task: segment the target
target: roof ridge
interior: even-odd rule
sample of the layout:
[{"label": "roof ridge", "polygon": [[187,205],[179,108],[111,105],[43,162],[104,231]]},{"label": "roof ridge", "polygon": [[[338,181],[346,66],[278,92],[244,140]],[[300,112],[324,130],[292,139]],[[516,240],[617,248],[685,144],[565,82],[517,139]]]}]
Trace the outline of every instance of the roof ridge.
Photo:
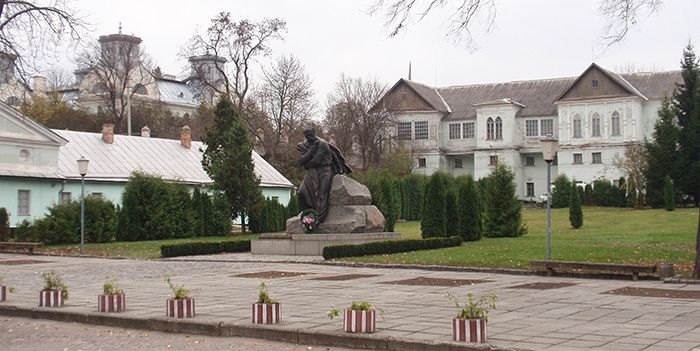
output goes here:
[{"label": "roof ridge", "polygon": [[518,80],[500,82],[480,83],[469,84],[455,85],[440,87],[436,89],[449,89],[456,88],[471,87],[484,86],[505,84],[520,83],[536,82],[555,81],[574,79],[578,77],[569,76],[571,77],[546,78],[542,79]]}]

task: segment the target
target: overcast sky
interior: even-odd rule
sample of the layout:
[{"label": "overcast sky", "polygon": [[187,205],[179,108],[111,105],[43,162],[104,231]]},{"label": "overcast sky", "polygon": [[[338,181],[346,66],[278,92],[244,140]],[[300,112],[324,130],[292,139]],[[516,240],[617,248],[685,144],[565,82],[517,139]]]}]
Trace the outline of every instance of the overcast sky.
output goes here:
[{"label": "overcast sky", "polygon": [[283,18],[289,28],[284,41],[273,44],[273,55],[292,54],[299,58],[314,81],[317,98],[322,107],[341,72],[353,76],[374,77],[390,85],[407,76],[408,62],[412,62],[412,79],[430,85],[442,86],[572,76],[578,75],[594,61],[606,68],[613,69],[631,65],[649,70],[678,70],[683,48],[690,39],[697,47],[700,37],[700,25],[693,23],[694,15],[700,13],[700,0],[665,0],[662,9],[650,17],[642,17],[638,25],[631,30],[626,40],[603,52],[596,50],[604,26],[597,13],[598,0],[563,1],[559,0],[497,0],[496,28],[490,34],[477,27],[474,32],[480,49],[473,53],[445,38],[444,16],[437,12],[421,22],[415,22],[398,37],[389,38],[381,15],[369,15],[367,11],[374,1],[361,0],[247,1],[134,1],[130,0],[110,1],[78,0],[74,4],[94,27],[94,40],[100,35],[116,33],[121,21],[124,33],[142,37],[145,48],[164,73],[183,74],[188,63],[177,55],[187,40],[198,28],[203,30],[218,12],[230,11],[235,19],[259,20],[268,17]]}]

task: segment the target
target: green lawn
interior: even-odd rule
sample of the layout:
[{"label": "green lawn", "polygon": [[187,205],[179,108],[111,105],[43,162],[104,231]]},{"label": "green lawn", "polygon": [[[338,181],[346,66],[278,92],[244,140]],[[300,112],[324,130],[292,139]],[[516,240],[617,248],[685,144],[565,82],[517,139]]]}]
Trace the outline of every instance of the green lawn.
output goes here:
[{"label": "green lawn", "polygon": [[[247,234],[245,235],[204,237],[181,239],[160,240],[146,241],[85,244],[84,248],[85,254],[97,256],[117,257],[145,259],[160,258],[160,245],[190,242],[205,242],[235,240],[248,240],[257,238],[257,234]],[[55,245],[42,248],[39,252],[57,254],[69,254],[73,255],[79,253],[79,245],[71,244],[73,245]]]},{"label": "green lawn", "polygon": [[[625,263],[649,263],[672,262],[678,265],[676,269],[682,272],[691,271],[694,257],[695,238],[698,221],[698,209],[678,209],[672,213],[662,210],[639,210],[615,208],[584,207],[584,226],[577,230],[570,227],[568,219],[568,208],[552,210],[552,258],[558,260]],[[515,268],[527,268],[530,260],[545,259],[546,237],[546,213],[544,209],[528,208],[523,211],[529,234],[518,238],[484,238],[480,241],[467,243],[460,247],[386,255],[352,258],[346,260],[353,261],[387,263],[427,264]],[[420,238],[420,222],[402,222],[397,224],[396,229],[405,238]]]}]

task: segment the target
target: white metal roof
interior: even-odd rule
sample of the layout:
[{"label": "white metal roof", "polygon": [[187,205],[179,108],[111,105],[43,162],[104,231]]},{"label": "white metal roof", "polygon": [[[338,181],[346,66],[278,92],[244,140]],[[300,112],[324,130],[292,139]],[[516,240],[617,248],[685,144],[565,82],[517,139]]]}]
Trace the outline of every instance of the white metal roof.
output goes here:
[{"label": "white metal roof", "polygon": [[187,85],[185,83],[166,79],[158,79],[156,80],[160,96],[160,100],[164,102],[185,105],[190,105],[197,106],[197,101]]},{"label": "white metal roof", "polygon": [[[59,173],[68,178],[79,178],[76,160],[84,155],[90,162],[86,179],[125,182],[131,174],[136,171],[158,176],[165,180],[186,182],[195,184],[212,182],[201,165],[202,155],[201,149],[207,148],[202,142],[193,141],[190,149],[184,148],[178,140],[118,135],[114,135],[114,144],[108,144],[102,141],[100,133],[92,133],[61,130],[52,130],[69,142],[65,145],[61,146],[59,150],[58,167]],[[253,150],[253,158],[256,174],[261,177],[261,186],[272,187],[293,187],[292,183],[288,180]]]}]

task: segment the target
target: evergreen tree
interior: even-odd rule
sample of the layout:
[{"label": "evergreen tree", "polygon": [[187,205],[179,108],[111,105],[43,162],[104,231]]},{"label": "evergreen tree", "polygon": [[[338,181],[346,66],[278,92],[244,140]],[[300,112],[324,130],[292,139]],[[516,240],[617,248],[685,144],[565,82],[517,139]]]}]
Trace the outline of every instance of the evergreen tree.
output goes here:
[{"label": "evergreen tree", "polygon": [[299,216],[300,212],[298,201],[296,194],[292,194],[289,201],[287,206],[288,214],[287,213],[288,218],[295,217]]},{"label": "evergreen tree", "polygon": [[421,219],[421,230],[423,238],[438,237],[446,236],[447,225],[446,208],[445,200],[446,194],[445,184],[439,171],[428,177],[423,193],[425,194]]},{"label": "evergreen tree", "polygon": [[634,178],[630,178],[630,179],[627,183],[627,196],[626,203],[627,201],[627,206],[631,208],[639,208],[642,206],[639,204],[638,197],[638,191],[635,181],[634,183]]},{"label": "evergreen tree", "polygon": [[456,189],[453,187],[448,187],[445,195],[446,217],[447,220],[446,225],[446,236],[453,236],[459,233],[460,224],[460,220]]},{"label": "evergreen tree", "polygon": [[471,176],[458,177],[458,204],[460,221],[459,234],[464,241],[475,241],[481,239],[482,228],[481,203],[477,185]]},{"label": "evergreen tree", "polygon": [[401,210],[400,207],[400,201],[397,182],[394,178],[388,175],[384,175],[379,181],[379,190],[377,196],[377,205],[379,209],[385,217],[385,224],[384,231],[393,233],[395,224],[398,219]]},{"label": "evergreen tree", "polygon": [[252,143],[248,135],[247,128],[237,114],[231,102],[226,98],[221,98],[216,106],[214,114],[214,124],[207,132],[202,141],[208,146],[204,152],[202,163],[204,168],[213,181],[216,188],[223,192],[230,207],[230,219],[240,218],[243,233],[246,231],[246,216],[260,210],[264,201],[259,187],[260,179],[255,173],[252,157]]},{"label": "evergreen tree", "polygon": [[583,217],[580,194],[574,181],[572,185],[572,189],[570,198],[569,211],[569,220],[572,227],[576,229],[580,228],[583,224]]},{"label": "evergreen tree", "polygon": [[551,195],[552,196],[551,205],[552,208],[564,208],[569,206],[570,199],[572,186],[571,185],[572,183],[565,174],[561,174],[555,178],[553,182],[554,188]]},{"label": "evergreen tree", "polygon": [[522,221],[522,205],[515,195],[514,172],[506,165],[500,164],[493,168],[492,172],[486,180],[484,196],[484,203],[485,207],[484,216],[484,236],[491,237],[514,237],[524,235],[527,231],[527,229]]},{"label": "evergreen tree", "polygon": [[9,239],[10,234],[9,229],[9,215],[5,207],[0,207],[0,241],[8,241]]},{"label": "evergreen tree", "polygon": [[584,195],[582,198],[584,204],[587,205],[593,205],[594,203],[594,195],[592,186],[590,183],[585,185],[584,191]]},{"label": "evergreen tree", "polygon": [[658,111],[658,119],[655,123],[651,141],[645,142],[645,147],[647,155],[648,165],[646,176],[647,180],[646,193],[646,199],[648,204],[655,208],[659,208],[664,205],[663,192],[664,179],[666,175],[670,175],[672,179],[679,179],[676,175],[678,172],[678,158],[679,156],[677,147],[679,130],[674,120],[676,115],[676,112],[670,100],[664,99],[661,106]]},{"label": "evergreen tree", "polygon": [[681,63],[683,84],[677,85],[673,95],[674,107],[677,112],[677,118],[680,129],[678,136],[678,142],[679,170],[676,184],[682,192],[693,197],[696,206],[700,205],[700,66],[693,47],[689,42],[683,52],[683,59]]},{"label": "evergreen tree", "polygon": [[421,218],[424,194],[424,189],[426,181],[426,176],[416,174],[412,174],[405,177],[407,203],[408,207],[406,220],[420,220]]},{"label": "evergreen tree", "polygon": [[667,175],[664,180],[665,184],[663,189],[664,193],[664,208],[668,211],[675,211],[675,193],[672,179]]}]

